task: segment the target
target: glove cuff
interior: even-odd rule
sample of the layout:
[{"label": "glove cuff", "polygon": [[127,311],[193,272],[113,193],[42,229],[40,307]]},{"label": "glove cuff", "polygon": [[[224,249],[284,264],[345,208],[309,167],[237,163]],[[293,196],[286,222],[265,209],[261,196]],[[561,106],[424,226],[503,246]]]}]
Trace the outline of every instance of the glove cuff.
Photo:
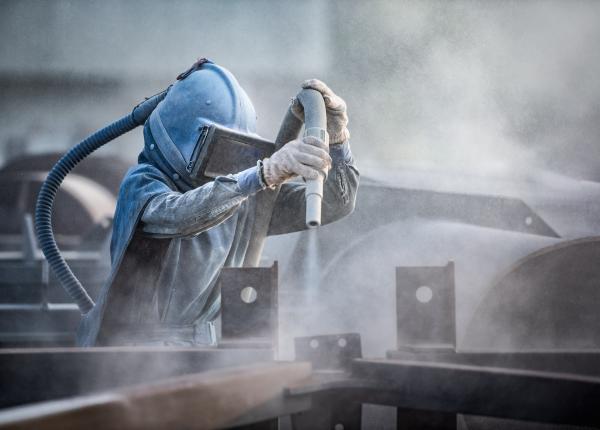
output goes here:
[{"label": "glove cuff", "polygon": [[329,135],[330,141],[330,145],[338,145],[342,144],[346,142],[350,139],[350,133],[348,129],[344,127],[340,132],[334,134],[330,133]]},{"label": "glove cuff", "polygon": [[277,180],[276,176],[272,170],[271,160],[268,158],[264,159],[261,163],[263,166],[262,173],[262,177],[267,187],[272,189],[276,187],[279,183]]},{"label": "glove cuff", "polygon": [[269,185],[269,184],[266,179],[265,174],[265,168],[264,164],[262,160],[258,160],[257,163],[257,167],[258,173],[257,173],[260,184],[263,189],[269,188],[270,189],[275,189],[277,185]]}]

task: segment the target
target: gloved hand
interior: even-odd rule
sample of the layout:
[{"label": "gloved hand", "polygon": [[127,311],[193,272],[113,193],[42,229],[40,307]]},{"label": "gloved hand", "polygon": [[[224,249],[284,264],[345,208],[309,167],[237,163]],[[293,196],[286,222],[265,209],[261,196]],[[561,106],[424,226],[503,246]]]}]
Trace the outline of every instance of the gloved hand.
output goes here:
[{"label": "gloved hand", "polygon": [[[346,111],[346,104],[344,100],[338,96],[324,83],[317,79],[311,79],[304,81],[301,85],[303,89],[313,89],[320,92],[323,96],[326,108],[327,116],[327,131],[329,135],[330,144],[340,144],[349,139],[350,134],[347,128],[348,118]],[[304,112],[302,106],[296,98],[292,98],[291,107],[292,113],[299,119],[304,121]]]},{"label": "gloved hand", "polygon": [[263,171],[265,183],[270,186],[276,186],[295,176],[301,176],[307,179],[316,179],[322,174],[324,178],[331,166],[332,161],[328,151],[328,147],[322,140],[309,136],[299,140],[294,140],[286,144],[269,158],[263,159]]}]

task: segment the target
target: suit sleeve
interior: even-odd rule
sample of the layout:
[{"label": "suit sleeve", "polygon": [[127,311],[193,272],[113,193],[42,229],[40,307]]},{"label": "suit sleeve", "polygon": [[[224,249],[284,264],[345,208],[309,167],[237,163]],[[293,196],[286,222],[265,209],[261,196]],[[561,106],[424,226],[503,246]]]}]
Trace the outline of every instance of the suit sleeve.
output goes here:
[{"label": "suit sleeve", "polygon": [[258,176],[257,167],[252,167],[237,174],[218,177],[213,181],[191,190],[183,193],[173,190],[166,183],[163,190],[152,197],[145,208],[141,218],[141,224],[143,232],[154,237],[168,238],[193,236],[221,223],[234,214],[244,200],[262,189]]}]

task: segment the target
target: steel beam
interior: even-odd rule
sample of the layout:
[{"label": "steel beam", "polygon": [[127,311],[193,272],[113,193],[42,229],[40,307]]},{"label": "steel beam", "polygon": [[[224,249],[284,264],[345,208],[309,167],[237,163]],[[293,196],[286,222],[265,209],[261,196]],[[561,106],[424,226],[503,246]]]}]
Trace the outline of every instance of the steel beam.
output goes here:
[{"label": "steel beam", "polygon": [[424,362],[436,362],[479,366],[521,369],[600,376],[600,350],[595,349],[583,350],[541,350],[504,352],[500,351],[482,351],[472,350],[466,351],[440,350],[420,348],[405,348],[387,352],[386,357],[393,360],[404,360]]},{"label": "steel beam", "polygon": [[180,428],[199,429],[220,428],[243,424],[245,415],[256,415],[261,408],[284,396],[284,387],[300,383],[311,375],[311,366],[307,363],[286,363],[280,362],[233,369],[191,374],[154,383],[119,389],[107,393],[56,401],[10,409],[0,412],[0,429],[15,429],[34,428],[40,430],[95,428],[112,429],[149,429]]},{"label": "steel beam", "polygon": [[101,348],[64,348],[8,349],[0,350],[0,379],[2,386],[0,393],[0,408],[91,393],[128,385],[150,382],[163,378],[216,369],[269,361],[273,359],[273,351],[269,349],[170,348],[128,347],[103,347]]},{"label": "steel beam", "polygon": [[371,390],[358,390],[357,394],[364,403],[388,404],[404,408],[489,416],[531,421],[565,424],[599,426],[600,422],[600,378],[596,377],[559,373],[462,365],[445,363],[428,363],[409,361],[381,360],[359,360],[354,361],[353,379],[364,380],[366,386],[372,386]]}]

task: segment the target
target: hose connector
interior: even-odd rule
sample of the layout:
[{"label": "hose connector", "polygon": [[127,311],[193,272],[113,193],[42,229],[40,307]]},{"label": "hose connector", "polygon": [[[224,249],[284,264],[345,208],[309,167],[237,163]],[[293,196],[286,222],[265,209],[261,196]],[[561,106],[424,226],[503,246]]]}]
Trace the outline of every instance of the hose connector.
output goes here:
[{"label": "hose connector", "polygon": [[147,119],[157,106],[166,96],[171,86],[161,92],[149,97],[134,107],[131,113],[131,117],[134,122],[138,125],[143,125]]}]

